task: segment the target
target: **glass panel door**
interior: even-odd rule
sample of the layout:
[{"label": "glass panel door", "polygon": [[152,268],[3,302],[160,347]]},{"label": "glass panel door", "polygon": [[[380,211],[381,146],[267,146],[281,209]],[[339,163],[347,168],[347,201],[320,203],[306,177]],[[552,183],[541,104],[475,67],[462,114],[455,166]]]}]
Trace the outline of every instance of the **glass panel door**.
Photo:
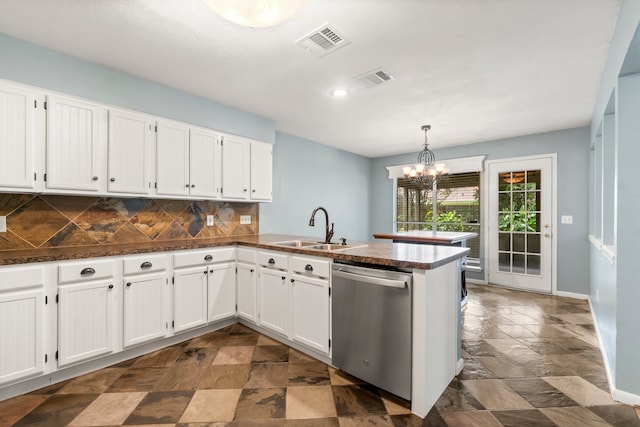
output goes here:
[{"label": "glass panel door", "polygon": [[551,292],[551,267],[553,262],[551,238],[552,222],[552,191],[551,184],[552,162],[551,158],[539,159],[497,162],[489,164],[490,193],[489,208],[490,216],[489,255],[489,282],[510,287]]}]

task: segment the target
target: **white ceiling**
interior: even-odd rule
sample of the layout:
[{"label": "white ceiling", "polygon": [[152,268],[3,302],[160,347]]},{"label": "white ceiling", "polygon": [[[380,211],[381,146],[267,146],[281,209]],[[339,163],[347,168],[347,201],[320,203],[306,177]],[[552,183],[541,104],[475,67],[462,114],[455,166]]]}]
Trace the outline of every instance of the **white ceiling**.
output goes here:
[{"label": "white ceiling", "polygon": [[[421,124],[432,124],[429,139],[432,149],[588,125],[619,8],[619,0],[311,0],[291,19],[273,28],[251,29],[229,23],[212,12],[201,0],[0,0],[0,32],[273,119],[280,131],[370,157],[420,151],[423,138]],[[353,43],[319,59],[295,44],[296,40],[327,22]],[[381,67],[394,76],[396,80],[367,90],[352,78]],[[346,98],[332,98],[328,91],[337,86],[347,87],[352,93]]]}]

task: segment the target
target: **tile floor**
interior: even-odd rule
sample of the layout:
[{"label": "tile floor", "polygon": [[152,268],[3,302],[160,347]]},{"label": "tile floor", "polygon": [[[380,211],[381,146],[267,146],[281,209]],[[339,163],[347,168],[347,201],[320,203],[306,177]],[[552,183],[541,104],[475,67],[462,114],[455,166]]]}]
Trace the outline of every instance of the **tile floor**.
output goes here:
[{"label": "tile floor", "polygon": [[235,325],[83,376],[0,402],[0,426],[110,426],[133,425],[176,426],[497,426],[640,426],[640,409],[618,404],[611,400],[588,306],[584,301],[519,292],[497,288],[470,286],[469,304],[463,314],[463,353],[466,368],[451,383],[426,419],[422,420],[410,414],[407,403],[240,325]]}]

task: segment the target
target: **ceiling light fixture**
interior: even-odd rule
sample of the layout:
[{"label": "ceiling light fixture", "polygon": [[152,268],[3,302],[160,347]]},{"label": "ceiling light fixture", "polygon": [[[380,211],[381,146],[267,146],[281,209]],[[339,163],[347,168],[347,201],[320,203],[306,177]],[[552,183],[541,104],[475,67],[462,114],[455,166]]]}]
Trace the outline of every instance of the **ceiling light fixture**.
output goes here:
[{"label": "ceiling light fixture", "polygon": [[431,125],[424,125],[420,128],[425,132],[424,146],[423,150],[417,154],[417,164],[412,167],[403,167],[403,174],[410,182],[424,190],[428,190],[432,189],[433,185],[444,179],[448,176],[449,170],[443,163],[435,163],[435,155],[428,147],[427,131],[431,129]]},{"label": "ceiling light fixture", "polygon": [[345,96],[349,94],[349,92],[347,89],[341,88],[336,88],[331,91],[330,94],[335,97],[341,97]]},{"label": "ceiling light fixture", "polygon": [[255,28],[260,28],[274,26],[284,21],[292,16],[301,9],[307,0],[204,0],[205,3],[219,15],[225,19],[238,25]]}]

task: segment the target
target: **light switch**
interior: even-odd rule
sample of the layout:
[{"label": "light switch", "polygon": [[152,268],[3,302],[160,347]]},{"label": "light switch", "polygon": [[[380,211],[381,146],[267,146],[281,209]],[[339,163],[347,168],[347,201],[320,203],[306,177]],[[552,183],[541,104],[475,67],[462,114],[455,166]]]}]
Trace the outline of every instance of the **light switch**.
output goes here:
[{"label": "light switch", "polygon": [[573,216],[569,215],[563,215],[561,218],[561,223],[564,224],[572,224],[573,222]]},{"label": "light switch", "polygon": [[6,216],[0,216],[0,232],[4,232],[3,233],[7,231],[6,228],[7,227],[6,222]]},{"label": "light switch", "polygon": [[240,224],[243,225],[251,224],[251,215],[241,215],[240,218]]},{"label": "light switch", "polygon": [[207,225],[208,226],[213,226],[214,224],[214,216],[212,215],[207,215],[206,219]]}]

